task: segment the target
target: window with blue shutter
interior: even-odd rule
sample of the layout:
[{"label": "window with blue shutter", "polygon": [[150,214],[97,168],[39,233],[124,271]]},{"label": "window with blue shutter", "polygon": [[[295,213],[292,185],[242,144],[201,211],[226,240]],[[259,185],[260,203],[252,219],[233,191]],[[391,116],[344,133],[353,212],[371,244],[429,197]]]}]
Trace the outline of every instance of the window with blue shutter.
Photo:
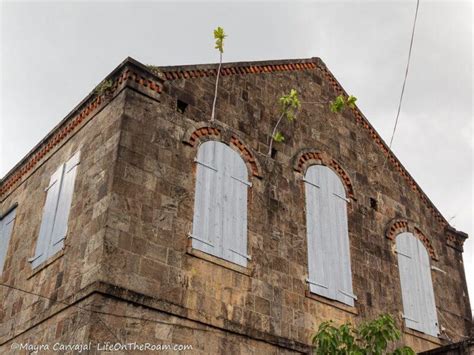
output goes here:
[{"label": "window with blue shutter", "polygon": [[73,156],[66,163],[61,165],[52,175],[48,186],[45,190],[47,194],[42,216],[40,230],[36,245],[36,249],[34,257],[30,258],[29,260],[34,268],[62,249],[64,245],[64,239],[66,238],[69,213],[72,201],[77,166],[80,160],[80,151]]},{"label": "window with blue shutter", "polygon": [[308,267],[309,277],[307,281],[311,292],[343,303],[352,306],[356,298],[352,290],[352,280],[348,231],[347,210],[347,199],[344,186],[337,174],[328,167],[320,165],[313,165],[307,169],[304,179],[305,186],[306,208],[307,244],[308,252]]},{"label": "window with blue shutter", "polygon": [[247,254],[247,188],[252,185],[248,181],[248,170],[241,156],[235,151],[223,143],[213,141],[209,141],[200,145],[195,161],[197,165],[193,228],[190,238],[192,238],[192,247],[199,250],[242,266],[246,266],[249,258]]},{"label": "window with blue shutter", "polygon": [[422,242],[410,232],[406,232],[399,234],[396,238],[396,247],[402,292],[403,310],[403,316],[406,327],[437,337],[439,332],[436,308],[431,276],[430,258],[428,253]]},{"label": "window with blue shutter", "polygon": [[9,245],[10,238],[12,233],[14,222],[16,215],[16,208],[13,208],[0,219],[0,276],[3,271]]}]

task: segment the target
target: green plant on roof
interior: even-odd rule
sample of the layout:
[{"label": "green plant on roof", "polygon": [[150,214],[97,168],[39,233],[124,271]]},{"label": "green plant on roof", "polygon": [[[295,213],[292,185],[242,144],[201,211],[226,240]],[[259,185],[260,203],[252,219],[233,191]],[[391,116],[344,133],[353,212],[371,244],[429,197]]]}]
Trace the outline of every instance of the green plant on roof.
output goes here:
[{"label": "green plant on roof", "polygon": [[215,47],[219,52],[219,65],[216,78],[214,98],[213,103],[211,117],[211,122],[215,120],[215,109],[216,105],[218,88],[219,80],[222,64],[222,56],[224,51],[223,46],[224,48],[224,39],[228,36],[224,33],[224,29],[221,27],[217,27],[214,31]]},{"label": "green plant on roof", "polygon": [[94,91],[97,96],[100,96],[107,93],[112,89],[113,85],[113,81],[110,79],[106,80],[104,79],[95,89]]},{"label": "green plant on roof", "polygon": [[347,107],[351,108],[355,108],[355,103],[357,100],[356,96],[350,95],[347,99],[342,95],[338,95],[335,100],[330,102],[330,108],[331,112],[336,113],[338,113],[342,111]]},{"label": "green plant on roof", "polygon": [[224,52],[223,48],[224,42],[224,38],[228,36],[227,35],[226,36],[222,27],[217,27],[214,31],[214,37],[216,41],[215,44],[215,48],[219,50],[220,54]]},{"label": "green plant on roof", "polygon": [[321,323],[317,332],[313,337],[314,355],[321,355],[331,354],[340,355],[380,355],[384,354],[401,355],[414,355],[415,353],[410,347],[406,346],[399,347],[392,352],[386,350],[389,347],[393,347],[392,343],[400,339],[401,334],[397,328],[393,317],[387,314],[383,314],[376,319],[363,323],[356,327],[349,323],[344,324],[338,327],[331,321]]},{"label": "green plant on roof", "polygon": [[280,108],[280,115],[276,124],[273,129],[270,139],[269,146],[269,151],[268,155],[271,156],[272,149],[273,145],[273,141],[279,142],[283,142],[285,138],[283,134],[279,131],[277,129],[282,119],[286,117],[289,122],[293,121],[296,117],[296,115],[301,106],[296,89],[291,89],[289,94],[281,96],[278,101]]},{"label": "green plant on roof", "polygon": [[158,76],[161,76],[162,75],[160,69],[160,67],[153,65],[147,65],[147,68],[153,73]]}]

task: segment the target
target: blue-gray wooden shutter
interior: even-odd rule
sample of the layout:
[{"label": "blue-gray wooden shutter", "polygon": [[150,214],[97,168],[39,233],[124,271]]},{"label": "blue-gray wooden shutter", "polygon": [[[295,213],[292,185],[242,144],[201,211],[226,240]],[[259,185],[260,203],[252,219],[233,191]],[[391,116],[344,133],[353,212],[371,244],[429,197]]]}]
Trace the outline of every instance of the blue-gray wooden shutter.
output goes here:
[{"label": "blue-gray wooden shutter", "polygon": [[6,215],[0,221],[0,275],[2,274],[7,254],[10,238],[12,231],[16,214],[16,209],[13,209]]},{"label": "blue-gray wooden shutter", "polygon": [[356,297],[353,293],[352,284],[352,279],[350,253],[350,248],[348,231],[347,204],[349,201],[346,196],[345,188],[337,173],[326,167],[329,175],[330,185],[330,210],[335,212],[331,215],[331,221],[334,217],[334,239],[336,243],[336,253],[330,255],[335,256],[334,263],[334,270],[338,270],[338,275],[335,277],[337,281],[336,299],[343,303],[353,306]]},{"label": "blue-gray wooden shutter", "polygon": [[221,182],[217,173],[218,169],[217,163],[219,152],[219,147],[211,141],[200,144],[195,162],[197,163],[194,213],[192,237],[192,247],[215,256],[220,256],[221,252],[218,243],[219,226],[216,220],[219,212],[217,210],[220,191],[222,189]]},{"label": "blue-gray wooden shutter", "polygon": [[62,249],[64,244],[64,240],[67,234],[69,214],[72,202],[77,167],[80,162],[80,152],[78,151],[64,164],[64,168],[58,203],[50,245],[48,256],[53,255]]},{"label": "blue-gray wooden shutter", "polygon": [[36,247],[35,256],[29,259],[34,269],[36,267],[47,259],[49,246],[54,225],[54,221],[57,209],[64,166],[64,163],[52,175],[48,186],[45,190],[47,193],[46,200],[43,208],[43,212],[39,235],[37,240]]},{"label": "blue-gray wooden shutter", "polygon": [[423,243],[417,238],[413,237],[417,244],[418,258],[418,263],[420,270],[420,279],[421,283],[420,287],[421,291],[420,305],[424,307],[422,308],[424,314],[422,315],[424,331],[427,334],[438,337],[439,331],[436,307],[431,274],[430,257]]},{"label": "blue-gray wooden shutter", "polygon": [[402,293],[403,311],[403,317],[405,320],[405,325],[412,329],[421,330],[421,321],[418,312],[417,301],[416,297],[418,284],[417,278],[416,255],[413,250],[411,233],[406,232],[399,234],[396,238],[396,247],[399,270]]},{"label": "blue-gray wooden shutter", "polygon": [[224,158],[223,164],[224,168],[223,173],[224,188],[223,193],[223,237],[222,241],[223,245],[223,258],[242,266],[247,266],[247,260],[250,258],[247,253],[247,189],[251,185],[248,179],[248,171],[244,161],[238,153],[226,145],[220,144],[223,146]]},{"label": "blue-gray wooden shutter", "polygon": [[407,327],[437,337],[439,332],[434,294],[431,275],[430,260],[429,255],[421,241],[411,233],[405,232],[397,236],[396,240],[400,278],[401,282],[404,319]]},{"label": "blue-gray wooden shutter", "polygon": [[319,166],[310,166],[305,175],[306,222],[307,230],[308,266],[309,277],[307,281],[311,292],[333,299],[335,298],[334,289],[330,284],[331,280],[330,270],[331,266],[327,263],[331,260],[326,257],[326,253],[330,251],[331,247],[327,237],[330,233],[329,229],[330,225],[324,222],[328,220],[328,195],[327,182]]},{"label": "blue-gray wooden shutter", "polygon": [[330,168],[319,165],[310,166],[305,175],[306,216],[308,249],[308,266],[310,291],[344,303],[353,306],[355,297],[352,291],[352,281],[347,220],[347,201],[344,186],[337,175]]},{"label": "blue-gray wooden shutter", "polygon": [[228,146],[219,142],[209,141],[200,145],[196,159],[197,166],[193,226],[193,230],[191,235],[193,248],[244,266],[247,264],[247,189],[248,185],[247,178],[247,169],[241,157]]}]

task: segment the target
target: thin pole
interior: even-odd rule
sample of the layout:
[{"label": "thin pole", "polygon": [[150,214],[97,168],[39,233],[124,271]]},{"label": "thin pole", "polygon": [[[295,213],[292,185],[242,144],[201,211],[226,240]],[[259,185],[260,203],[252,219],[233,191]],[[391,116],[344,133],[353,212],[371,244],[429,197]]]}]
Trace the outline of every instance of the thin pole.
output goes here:
[{"label": "thin pole", "polygon": [[222,52],[220,52],[220,60],[217,75],[215,87],[214,99],[213,102],[211,118],[211,122],[213,122],[215,119],[215,110],[217,98],[218,86],[220,74],[222,63]]}]

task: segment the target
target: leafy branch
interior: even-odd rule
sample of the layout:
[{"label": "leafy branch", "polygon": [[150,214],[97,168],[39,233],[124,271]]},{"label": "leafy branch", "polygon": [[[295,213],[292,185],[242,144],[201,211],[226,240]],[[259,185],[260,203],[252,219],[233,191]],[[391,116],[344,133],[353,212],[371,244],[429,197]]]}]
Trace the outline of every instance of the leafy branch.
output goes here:
[{"label": "leafy branch", "polygon": [[224,32],[223,28],[219,27],[218,27],[214,30],[215,48],[216,49],[218,49],[220,57],[219,65],[217,73],[215,88],[214,98],[213,102],[211,118],[211,122],[215,120],[215,111],[217,96],[219,79],[221,70],[222,62],[222,57],[224,50],[223,48],[224,44],[224,40],[227,36]]},{"label": "leafy branch", "polygon": [[280,106],[281,113],[277,122],[273,129],[270,139],[269,146],[269,151],[268,155],[271,156],[273,141],[280,142],[284,141],[284,135],[279,131],[277,129],[282,119],[285,117],[291,122],[296,118],[296,114],[301,106],[296,89],[291,89],[289,94],[281,96],[278,101]]},{"label": "leafy branch", "polygon": [[355,103],[358,99],[354,96],[350,95],[350,96],[346,98],[342,95],[338,95],[335,100],[330,102],[330,108],[331,112],[336,113],[343,111],[343,109],[347,107],[351,108],[355,108]]},{"label": "leafy branch", "polygon": [[334,326],[331,321],[322,323],[319,327],[318,331],[314,336],[312,340],[314,347],[314,355],[321,355],[330,354],[341,355],[379,355],[383,354],[400,355],[414,355],[415,353],[410,347],[404,346],[396,349],[392,352],[387,352],[386,350],[390,343],[399,340],[401,335],[392,316],[385,314],[374,320],[363,323],[356,327],[349,323],[344,324],[338,327]]}]

